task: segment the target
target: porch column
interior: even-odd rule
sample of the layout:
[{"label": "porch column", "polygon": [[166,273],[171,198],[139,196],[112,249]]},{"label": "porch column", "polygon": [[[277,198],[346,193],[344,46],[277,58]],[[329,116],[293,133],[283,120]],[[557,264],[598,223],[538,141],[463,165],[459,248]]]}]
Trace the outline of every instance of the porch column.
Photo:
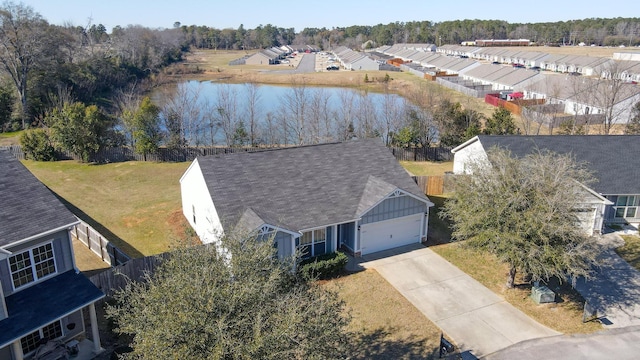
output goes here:
[{"label": "porch column", "polygon": [[339,250],[338,247],[338,230],[337,232],[338,226],[336,225],[335,224],[332,228],[333,237],[332,239],[333,243],[332,248],[333,252],[335,252]]},{"label": "porch column", "polygon": [[360,243],[358,238],[359,228],[358,230],[359,224],[359,223],[357,220],[354,224],[354,253],[358,253],[359,251],[361,254]]},{"label": "porch column", "polygon": [[91,303],[89,306],[90,321],[94,348],[93,349],[94,353],[99,353],[102,351],[99,332],[95,307],[95,303]]},{"label": "porch column", "polygon": [[21,343],[19,338],[18,340],[14,341],[12,344],[14,359],[17,360],[23,360],[23,355]]},{"label": "porch column", "polygon": [[425,212],[421,218],[420,235],[420,239],[421,243],[422,241],[425,237],[427,233],[425,226],[428,222],[427,221],[428,213],[428,209],[427,207],[427,212]]}]

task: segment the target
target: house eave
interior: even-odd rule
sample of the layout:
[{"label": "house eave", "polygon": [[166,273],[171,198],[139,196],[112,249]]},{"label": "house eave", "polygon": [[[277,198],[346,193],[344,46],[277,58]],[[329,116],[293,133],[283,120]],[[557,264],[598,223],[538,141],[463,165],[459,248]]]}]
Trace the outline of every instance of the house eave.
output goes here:
[{"label": "house eave", "polygon": [[463,149],[469,145],[479,140],[478,136],[474,136],[474,137],[459,145],[451,150],[451,153],[455,154],[457,152]]},{"label": "house eave", "polygon": [[72,223],[40,233],[25,238],[0,247],[0,250],[4,250],[6,252],[10,255],[12,253],[5,249],[8,247],[13,247],[33,240],[38,238],[47,236],[60,231],[65,230],[69,230],[81,222],[78,220]]}]

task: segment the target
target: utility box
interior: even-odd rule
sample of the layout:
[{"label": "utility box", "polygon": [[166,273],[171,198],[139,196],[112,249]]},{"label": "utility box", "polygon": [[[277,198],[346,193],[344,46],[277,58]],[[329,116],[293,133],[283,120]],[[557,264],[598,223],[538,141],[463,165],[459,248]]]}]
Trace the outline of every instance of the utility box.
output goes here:
[{"label": "utility box", "polygon": [[534,301],[538,304],[551,303],[555,302],[555,293],[550,289],[546,286],[542,285],[533,286],[531,296]]}]

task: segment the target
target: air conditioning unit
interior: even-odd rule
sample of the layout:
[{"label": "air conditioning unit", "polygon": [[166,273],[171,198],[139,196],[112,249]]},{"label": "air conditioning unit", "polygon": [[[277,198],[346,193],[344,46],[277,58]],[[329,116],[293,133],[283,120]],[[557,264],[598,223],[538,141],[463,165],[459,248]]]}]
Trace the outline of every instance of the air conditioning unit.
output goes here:
[{"label": "air conditioning unit", "polygon": [[550,289],[546,286],[542,285],[534,285],[532,288],[531,298],[538,304],[551,303],[555,302],[555,293]]}]

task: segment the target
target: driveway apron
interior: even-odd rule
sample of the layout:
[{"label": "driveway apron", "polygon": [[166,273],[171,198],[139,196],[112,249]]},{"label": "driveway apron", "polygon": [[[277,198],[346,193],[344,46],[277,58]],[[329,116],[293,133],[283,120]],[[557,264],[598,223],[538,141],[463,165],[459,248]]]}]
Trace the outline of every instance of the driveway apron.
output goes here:
[{"label": "driveway apron", "polygon": [[373,268],[379,273],[419,310],[439,327],[457,344],[461,351],[468,351],[478,358],[510,346],[521,341],[560,334],[536,322],[491,291],[431,250],[420,245],[415,245],[364,256],[360,265],[365,268]]}]

